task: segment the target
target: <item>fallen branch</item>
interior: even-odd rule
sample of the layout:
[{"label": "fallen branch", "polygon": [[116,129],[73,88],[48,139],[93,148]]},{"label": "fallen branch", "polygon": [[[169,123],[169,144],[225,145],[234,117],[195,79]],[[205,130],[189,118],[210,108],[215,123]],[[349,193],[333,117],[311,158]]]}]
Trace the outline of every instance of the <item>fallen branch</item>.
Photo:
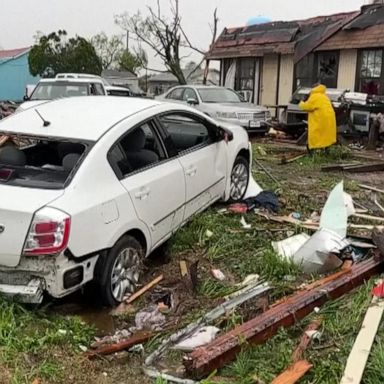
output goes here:
[{"label": "fallen branch", "polygon": [[163,280],[163,275],[160,275],[155,279],[142,288],[131,296],[125,301],[125,304],[130,304],[133,302],[149,290],[153,288],[155,286],[161,281]]},{"label": "fallen branch", "polygon": [[118,343],[109,345],[85,352],[85,356],[89,358],[93,358],[97,356],[103,356],[112,354],[132,347],[138,344],[141,344],[149,340],[154,334],[151,332],[142,332],[132,336],[128,339]]}]

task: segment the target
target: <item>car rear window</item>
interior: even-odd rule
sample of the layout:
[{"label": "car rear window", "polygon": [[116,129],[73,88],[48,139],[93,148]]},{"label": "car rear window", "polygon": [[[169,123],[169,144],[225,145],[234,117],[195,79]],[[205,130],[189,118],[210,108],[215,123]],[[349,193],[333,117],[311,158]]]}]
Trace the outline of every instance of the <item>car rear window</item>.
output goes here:
[{"label": "car rear window", "polygon": [[0,137],[0,184],[4,184],[24,187],[48,189],[61,189],[68,185],[79,165],[88,152],[92,145],[92,142],[82,142],[74,140],[67,140],[48,138],[27,137],[23,136],[4,135]]}]

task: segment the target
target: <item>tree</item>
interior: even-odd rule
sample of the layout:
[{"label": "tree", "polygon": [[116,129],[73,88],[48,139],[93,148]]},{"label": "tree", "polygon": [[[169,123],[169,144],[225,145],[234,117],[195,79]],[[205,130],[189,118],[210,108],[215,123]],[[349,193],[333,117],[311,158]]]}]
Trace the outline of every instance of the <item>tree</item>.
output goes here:
[{"label": "tree", "polygon": [[116,66],[120,59],[122,55],[124,49],[121,35],[114,35],[109,38],[104,32],[102,32],[92,37],[91,42],[101,60],[102,65],[103,69],[108,69],[112,66]]},{"label": "tree", "polygon": [[125,50],[122,52],[118,60],[118,65],[120,70],[131,71],[129,72],[135,73],[141,69],[146,68],[148,63],[147,55],[145,51],[141,49],[137,50],[139,51],[133,53],[129,51]]},{"label": "tree", "polygon": [[101,75],[102,67],[101,61],[91,43],[78,35],[74,38],[67,39],[67,33],[64,29],[47,35],[39,36],[37,43],[32,48],[29,55],[29,68],[32,76],[51,77],[61,72],[87,73]]},{"label": "tree", "polygon": [[[161,58],[165,66],[178,80],[180,84],[186,84],[186,79],[182,67],[182,63],[181,48],[187,48],[196,52],[204,56],[205,52],[193,45],[182,27],[179,9],[179,0],[170,0],[170,4],[172,17],[169,19],[163,16],[160,4],[160,0],[157,0],[157,8],[148,7],[148,15],[144,16],[140,11],[132,15],[126,13],[116,17],[115,22],[121,27],[128,32],[140,43],[147,45],[154,51],[157,56]],[[215,9],[214,18],[214,24],[212,31],[217,31],[217,26],[218,20]],[[213,38],[213,42],[216,38],[216,32]],[[201,63],[205,60],[203,58]]]}]

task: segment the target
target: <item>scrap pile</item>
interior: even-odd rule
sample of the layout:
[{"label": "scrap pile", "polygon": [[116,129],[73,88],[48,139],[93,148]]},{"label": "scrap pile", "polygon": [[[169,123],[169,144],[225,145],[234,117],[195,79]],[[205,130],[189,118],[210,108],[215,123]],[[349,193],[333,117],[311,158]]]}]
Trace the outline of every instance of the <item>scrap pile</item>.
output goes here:
[{"label": "scrap pile", "polygon": [[[217,306],[186,326],[179,310],[180,292],[185,291],[192,297],[198,283],[198,263],[189,265],[184,261],[179,262],[180,276],[172,285],[164,279],[162,274],[127,299],[115,312],[121,314],[132,313],[135,325],[112,336],[97,340],[86,353],[89,358],[125,350],[132,352],[144,351],[143,343],[175,328],[180,329],[161,341],[158,347],[145,359],[143,370],[150,378],[161,378],[170,382],[192,384],[216,372],[235,359],[244,348],[264,343],[276,334],[280,328],[287,328],[319,310],[326,302],[341,297],[384,271],[384,233],[375,228],[370,238],[362,238],[348,232],[352,226],[347,222],[352,218],[372,217],[364,214],[362,209],[356,208],[352,197],[344,192],[343,183],[339,183],[330,193],[321,213],[314,213],[305,221],[298,212],[288,216],[278,216],[280,205],[279,198],[273,192],[265,191],[253,185],[254,196],[249,196],[242,202],[220,210],[220,214],[239,215],[244,232],[253,227],[246,222],[246,215],[256,215],[270,221],[292,225],[303,231],[280,241],[272,241],[272,247],[280,257],[291,261],[299,267],[305,276],[324,275],[317,280],[297,286],[296,291],[276,302],[269,303],[268,293],[273,290],[272,284],[263,280],[257,275],[248,276],[242,283],[234,284],[231,292],[217,301]],[[363,327],[349,358],[341,383],[359,383],[384,309],[384,286],[381,282],[373,291],[374,299],[367,313],[365,323],[369,325]],[[308,346],[321,336],[322,319],[318,314],[304,331],[291,357],[292,364],[273,380],[274,384],[295,383],[310,371],[316,362],[304,357],[304,352]],[[232,327],[225,321],[234,311],[252,302],[258,309],[240,325]],[[166,357],[169,351],[178,351],[182,356],[182,365],[172,369]],[[131,306],[145,294],[151,304],[138,311]],[[210,274],[217,282],[227,279],[221,270],[212,268]],[[205,235],[208,239],[213,233],[206,231]]]},{"label": "scrap pile", "polygon": [[18,106],[16,103],[12,102],[0,102],[0,120],[4,118],[9,116],[15,112]]}]

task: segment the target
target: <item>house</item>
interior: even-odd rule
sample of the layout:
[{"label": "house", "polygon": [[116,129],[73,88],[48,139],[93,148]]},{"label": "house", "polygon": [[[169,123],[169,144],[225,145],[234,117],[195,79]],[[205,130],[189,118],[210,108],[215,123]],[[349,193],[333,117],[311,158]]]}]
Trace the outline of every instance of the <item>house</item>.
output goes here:
[{"label": "house", "polygon": [[384,95],[384,5],[376,4],[361,7],[360,11],[316,17],[304,20],[272,22],[237,28],[225,28],[206,56],[208,60],[220,60],[220,84],[230,87],[247,94],[250,101],[265,105],[279,105],[288,103],[293,91],[302,86],[311,86],[318,81],[331,88],[344,88],[356,91]]},{"label": "house", "polygon": [[[172,73],[168,72],[163,72],[155,75],[148,78],[148,94],[155,95],[159,95],[165,92],[171,88],[179,84],[178,80]],[[204,73],[204,69],[198,69],[196,70],[184,70],[183,72],[188,84],[193,84],[195,85],[203,83]],[[220,72],[216,69],[209,69],[207,80],[207,84],[219,85],[220,79]]]},{"label": "house", "polygon": [[28,57],[30,50],[29,46],[28,48],[24,48],[9,50],[0,50],[0,100],[21,101],[25,94],[27,85],[35,84],[39,81],[39,77],[35,77],[30,74],[28,61]]},{"label": "house", "polygon": [[144,92],[139,86],[139,79],[137,75],[129,71],[109,70],[110,69],[102,71],[102,77],[107,80],[110,85],[117,86],[125,87],[130,89],[133,93],[138,95],[140,94],[144,94]]}]

